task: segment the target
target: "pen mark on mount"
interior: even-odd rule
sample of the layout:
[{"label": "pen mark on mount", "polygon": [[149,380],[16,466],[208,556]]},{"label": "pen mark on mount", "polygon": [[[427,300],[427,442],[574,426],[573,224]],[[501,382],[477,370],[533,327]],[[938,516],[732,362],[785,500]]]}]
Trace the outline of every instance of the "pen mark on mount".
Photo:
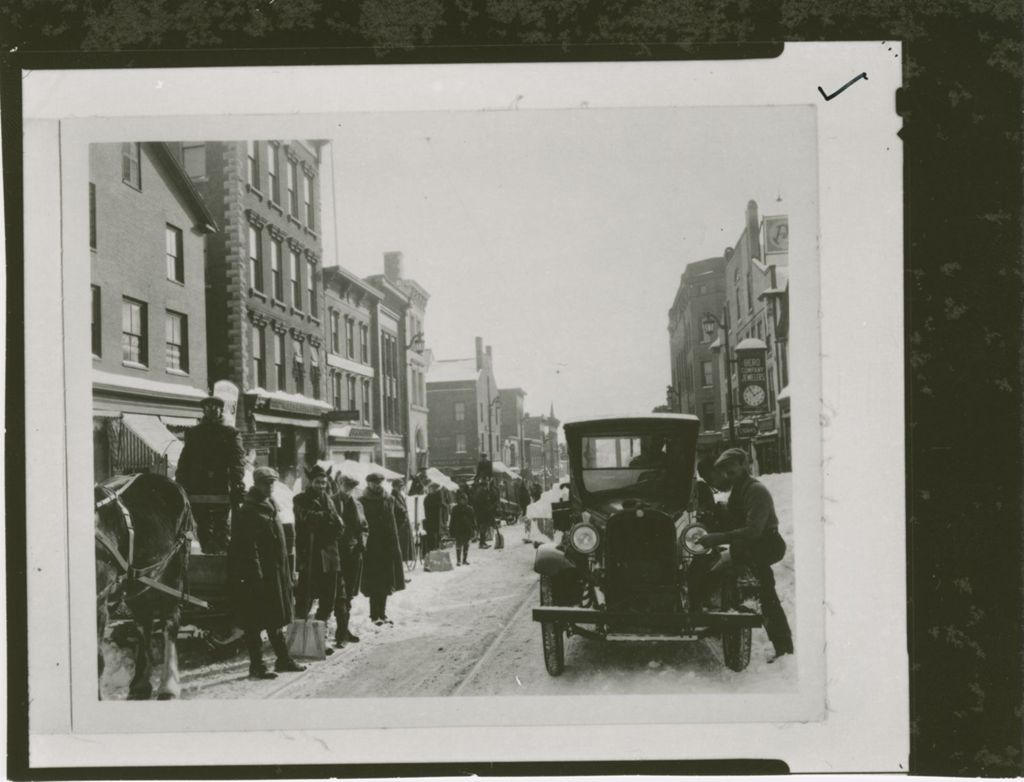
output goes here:
[{"label": "pen mark on mount", "polygon": [[829,101],[837,96],[860,79],[869,79],[865,71],[861,73],[846,83],[837,90],[830,94],[826,94],[819,85],[817,89],[825,100]]}]

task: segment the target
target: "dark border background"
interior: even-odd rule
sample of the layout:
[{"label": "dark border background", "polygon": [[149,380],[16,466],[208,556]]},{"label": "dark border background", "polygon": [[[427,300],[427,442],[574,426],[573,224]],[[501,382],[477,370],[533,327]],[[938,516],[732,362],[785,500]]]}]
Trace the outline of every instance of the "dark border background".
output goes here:
[{"label": "dark border background", "polygon": [[[31,769],[28,760],[24,450],[24,338],[22,203],[21,130],[21,69],[376,63],[719,59],[774,56],[788,40],[888,40],[904,42],[904,87],[894,99],[904,120],[905,256],[906,432],[894,431],[885,447],[906,449],[911,710],[911,774],[1012,777],[1024,774],[1024,713],[1022,709],[1022,351],[1022,233],[1021,210],[1022,4],[1017,0],[497,0],[118,0],[104,3],[71,0],[1,0],[0,71],[8,289],[7,400],[8,777],[12,779],[180,778],[357,776],[762,773],[785,771],[784,764],[769,761],[485,764],[95,769]],[[888,393],[889,378],[877,377],[877,394]],[[865,682],[866,697],[887,682]]]}]

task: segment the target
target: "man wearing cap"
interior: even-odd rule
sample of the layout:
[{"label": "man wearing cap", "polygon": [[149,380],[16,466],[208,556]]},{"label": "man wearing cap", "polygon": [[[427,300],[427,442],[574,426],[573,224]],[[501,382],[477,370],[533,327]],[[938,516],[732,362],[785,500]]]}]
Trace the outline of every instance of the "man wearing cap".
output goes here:
[{"label": "man wearing cap", "polygon": [[254,471],[253,484],[235,517],[233,533],[227,557],[227,579],[236,621],[243,630],[250,659],[249,677],[261,679],[274,679],[277,675],[267,670],[262,657],[262,631],[266,630],[277,658],[275,668],[276,672],[298,672],[306,669],[291,658],[282,629],[293,620],[293,602],[291,568],[288,560],[285,536],[276,505],[271,495],[279,474],[271,467],[259,467]]},{"label": "man wearing cap", "polygon": [[379,473],[372,473],[366,477],[367,487],[361,499],[368,525],[368,533],[360,591],[370,600],[370,618],[377,627],[393,624],[386,614],[387,597],[392,593],[405,589],[404,569],[395,519],[395,501],[384,491],[384,476]]},{"label": "man wearing cap", "polygon": [[345,591],[345,607],[344,622],[339,614],[335,641],[336,645],[359,642],[359,637],[353,634],[349,628],[352,600],[359,591],[361,573],[367,533],[367,524],[360,504],[351,494],[358,485],[358,480],[352,477],[343,475],[339,480],[339,488],[335,495],[335,501],[341,512],[344,528],[340,545],[341,576]]},{"label": "man wearing cap", "polygon": [[184,446],[179,459],[175,478],[189,496],[196,521],[199,542],[203,553],[222,554],[227,552],[230,538],[229,513],[231,508],[239,506],[245,495],[243,483],[245,468],[245,456],[240,435],[235,428],[223,422],[224,400],[211,396],[202,401],[203,418],[196,426],[186,431]]},{"label": "man wearing cap", "polygon": [[790,627],[775,588],[775,581],[771,566],[782,559],[787,547],[779,533],[778,522],[770,492],[760,481],[750,475],[746,452],[737,448],[730,448],[723,452],[715,463],[715,468],[722,479],[723,488],[730,490],[727,509],[730,531],[710,533],[699,541],[706,548],[729,543],[731,559],[738,564],[747,566],[758,579],[760,586],[760,597],[765,629],[774,647],[774,655],[768,662],[773,662],[781,656],[793,653],[794,649]]},{"label": "man wearing cap", "polygon": [[348,624],[345,584],[341,576],[341,542],[344,531],[343,520],[328,489],[330,472],[319,465],[305,471],[310,487],[293,497],[296,537],[296,568],[299,576],[295,591],[297,616],[301,619],[308,617],[313,601],[317,601],[316,620],[327,621],[333,609],[339,628]]}]

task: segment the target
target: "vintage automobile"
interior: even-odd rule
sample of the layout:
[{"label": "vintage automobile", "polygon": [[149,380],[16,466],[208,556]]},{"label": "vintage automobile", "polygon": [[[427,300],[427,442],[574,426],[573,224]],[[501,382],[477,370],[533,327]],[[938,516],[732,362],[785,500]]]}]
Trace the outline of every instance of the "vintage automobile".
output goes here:
[{"label": "vintage automobile", "polygon": [[[573,635],[605,641],[690,641],[719,636],[725,665],[736,672],[745,669],[750,660],[751,628],[762,626],[755,579],[729,565],[709,577],[708,573],[729,560],[722,552],[705,550],[699,539],[724,525],[724,515],[716,509],[710,487],[695,477],[696,443],[700,424],[695,416],[676,414],[651,415],[586,420],[565,424],[570,471],[570,500],[553,505],[554,528],[562,533],[560,542],[541,545],[537,550],[534,569],[540,576],[540,607],[533,609],[533,619],[540,623],[546,669],[553,677],[562,673],[565,665],[564,638]],[[699,584],[712,607],[691,604],[689,593]]]}]

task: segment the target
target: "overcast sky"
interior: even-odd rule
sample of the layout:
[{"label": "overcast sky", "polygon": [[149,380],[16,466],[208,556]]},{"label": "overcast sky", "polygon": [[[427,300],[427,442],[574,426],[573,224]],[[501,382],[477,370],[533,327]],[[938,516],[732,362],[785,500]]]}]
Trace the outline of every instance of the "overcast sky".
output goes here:
[{"label": "overcast sky", "polygon": [[[667,314],[686,263],[721,254],[741,234],[747,200],[757,200],[761,215],[789,213],[792,233],[812,224],[817,205],[814,114],[811,108],[592,109],[533,111],[522,105],[518,111],[445,112],[347,115],[332,143],[337,236],[325,236],[325,263],[335,261],[362,276],[383,272],[383,252],[397,250],[404,252],[404,273],[430,292],[425,324],[427,345],[439,359],[472,356],[475,335],[492,345],[498,386],[525,388],[528,412],[546,412],[552,402],[562,421],[593,415],[644,412],[663,402],[670,377]],[[331,193],[326,192],[323,206],[331,209]],[[817,260],[790,258],[791,264]]]}]

